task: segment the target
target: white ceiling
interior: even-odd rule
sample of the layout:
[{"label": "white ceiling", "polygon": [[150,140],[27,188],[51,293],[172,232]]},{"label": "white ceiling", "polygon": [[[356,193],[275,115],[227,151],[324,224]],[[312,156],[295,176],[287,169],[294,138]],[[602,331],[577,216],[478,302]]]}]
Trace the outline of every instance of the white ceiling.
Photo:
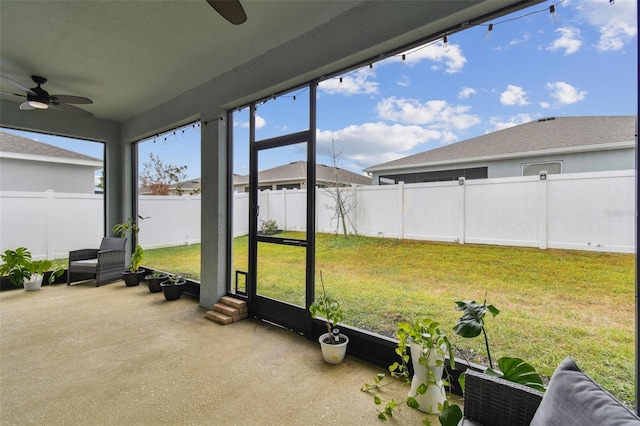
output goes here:
[{"label": "white ceiling", "polygon": [[[522,7],[522,2],[510,0],[400,1],[343,0],[333,1],[242,1],[249,20],[240,26],[231,25],[214,11],[205,0],[70,1],[50,0],[42,1],[0,0],[0,74],[33,88],[30,75],[43,76],[50,81],[43,87],[52,94],[65,94],[89,97],[95,101],[92,105],[79,105],[101,119],[117,122],[125,122],[194,88],[211,81],[229,82],[229,76],[248,79],[237,83],[257,88],[254,72],[259,71],[265,86],[286,81],[290,84],[302,78],[315,77],[425,36],[508,6]],[[2,93],[2,100],[16,101],[16,108],[23,99]],[[17,93],[16,89],[2,81],[0,90]]]}]

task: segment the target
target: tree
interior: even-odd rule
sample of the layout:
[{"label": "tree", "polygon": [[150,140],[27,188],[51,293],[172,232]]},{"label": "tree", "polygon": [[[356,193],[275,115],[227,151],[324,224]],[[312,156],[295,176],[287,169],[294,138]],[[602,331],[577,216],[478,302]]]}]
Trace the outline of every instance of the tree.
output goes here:
[{"label": "tree", "polygon": [[340,167],[340,159],[342,154],[342,150],[336,151],[334,140],[332,139],[329,153],[333,175],[332,184],[323,190],[330,196],[333,201],[333,205],[327,205],[326,207],[333,210],[332,221],[336,219],[336,235],[341,227],[344,238],[348,238],[349,234],[349,225],[353,234],[357,235],[357,231],[354,224],[351,220],[350,213],[354,211],[356,207],[356,201],[353,189],[348,181],[346,181],[346,175],[345,170]]},{"label": "tree", "polygon": [[99,178],[99,183],[95,186],[98,188],[105,189],[105,172],[103,168],[101,171],[101,174]]},{"label": "tree", "polygon": [[153,153],[149,153],[149,161],[143,164],[144,169],[140,176],[142,186],[147,187],[152,195],[169,195],[169,189],[172,184],[176,184],[176,193],[181,196],[183,192],[180,182],[186,179],[186,173],[187,165],[177,166],[170,164],[166,164],[161,160],[159,156],[155,156]]}]

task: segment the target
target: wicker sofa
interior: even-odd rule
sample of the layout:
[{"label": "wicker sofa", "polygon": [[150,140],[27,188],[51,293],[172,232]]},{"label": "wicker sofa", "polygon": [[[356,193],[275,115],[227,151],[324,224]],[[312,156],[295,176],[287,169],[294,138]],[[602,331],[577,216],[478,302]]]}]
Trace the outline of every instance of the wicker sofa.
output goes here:
[{"label": "wicker sofa", "polygon": [[504,380],[473,371],[467,370],[465,381],[464,412],[463,426],[563,426],[610,425],[620,426],[640,425],[640,418],[618,401],[579,368],[571,358],[567,357],[556,369],[544,394],[533,389]]}]

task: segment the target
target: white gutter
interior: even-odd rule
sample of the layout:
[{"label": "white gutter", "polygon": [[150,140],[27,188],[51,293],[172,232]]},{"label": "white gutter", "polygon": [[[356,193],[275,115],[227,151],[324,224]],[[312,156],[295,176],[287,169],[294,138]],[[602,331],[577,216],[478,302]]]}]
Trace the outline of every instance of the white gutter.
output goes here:
[{"label": "white gutter", "polygon": [[4,158],[31,161],[35,161],[51,163],[67,164],[92,167],[99,169],[103,168],[103,162],[98,160],[88,160],[67,158],[43,156],[37,155],[8,152],[0,152],[0,158]]}]

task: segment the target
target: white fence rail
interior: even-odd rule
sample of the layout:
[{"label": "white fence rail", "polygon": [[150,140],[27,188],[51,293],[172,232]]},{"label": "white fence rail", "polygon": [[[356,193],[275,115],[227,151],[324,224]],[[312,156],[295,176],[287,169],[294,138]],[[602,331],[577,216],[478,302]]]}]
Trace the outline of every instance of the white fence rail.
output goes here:
[{"label": "white fence rail", "polygon": [[[423,240],[628,253],[635,253],[635,171],[623,171],[556,175],[550,175],[543,182],[537,177],[473,180],[464,183],[450,182],[361,187],[351,189],[357,207],[350,214],[351,221],[360,235]],[[0,192],[0,251],[21,246],[27,246],[37,258],[65,258],[70,250],[97,246],[103,233],[103,195],[58,193]],[[139,202],[140,214],[152,218],[143,222],[139,238],[144,248],[153,248],[200,243],[201,196],[141,196]],[[305,190],[262,191],[259,196],[260,220],[275,219],[280,229],[305,231]],[[332,217],[333,200],[322,190],[317,190],[317,232],[335,232],[338,224]],[[234,194],[233,237],[248,234],[248,194]]]}]

